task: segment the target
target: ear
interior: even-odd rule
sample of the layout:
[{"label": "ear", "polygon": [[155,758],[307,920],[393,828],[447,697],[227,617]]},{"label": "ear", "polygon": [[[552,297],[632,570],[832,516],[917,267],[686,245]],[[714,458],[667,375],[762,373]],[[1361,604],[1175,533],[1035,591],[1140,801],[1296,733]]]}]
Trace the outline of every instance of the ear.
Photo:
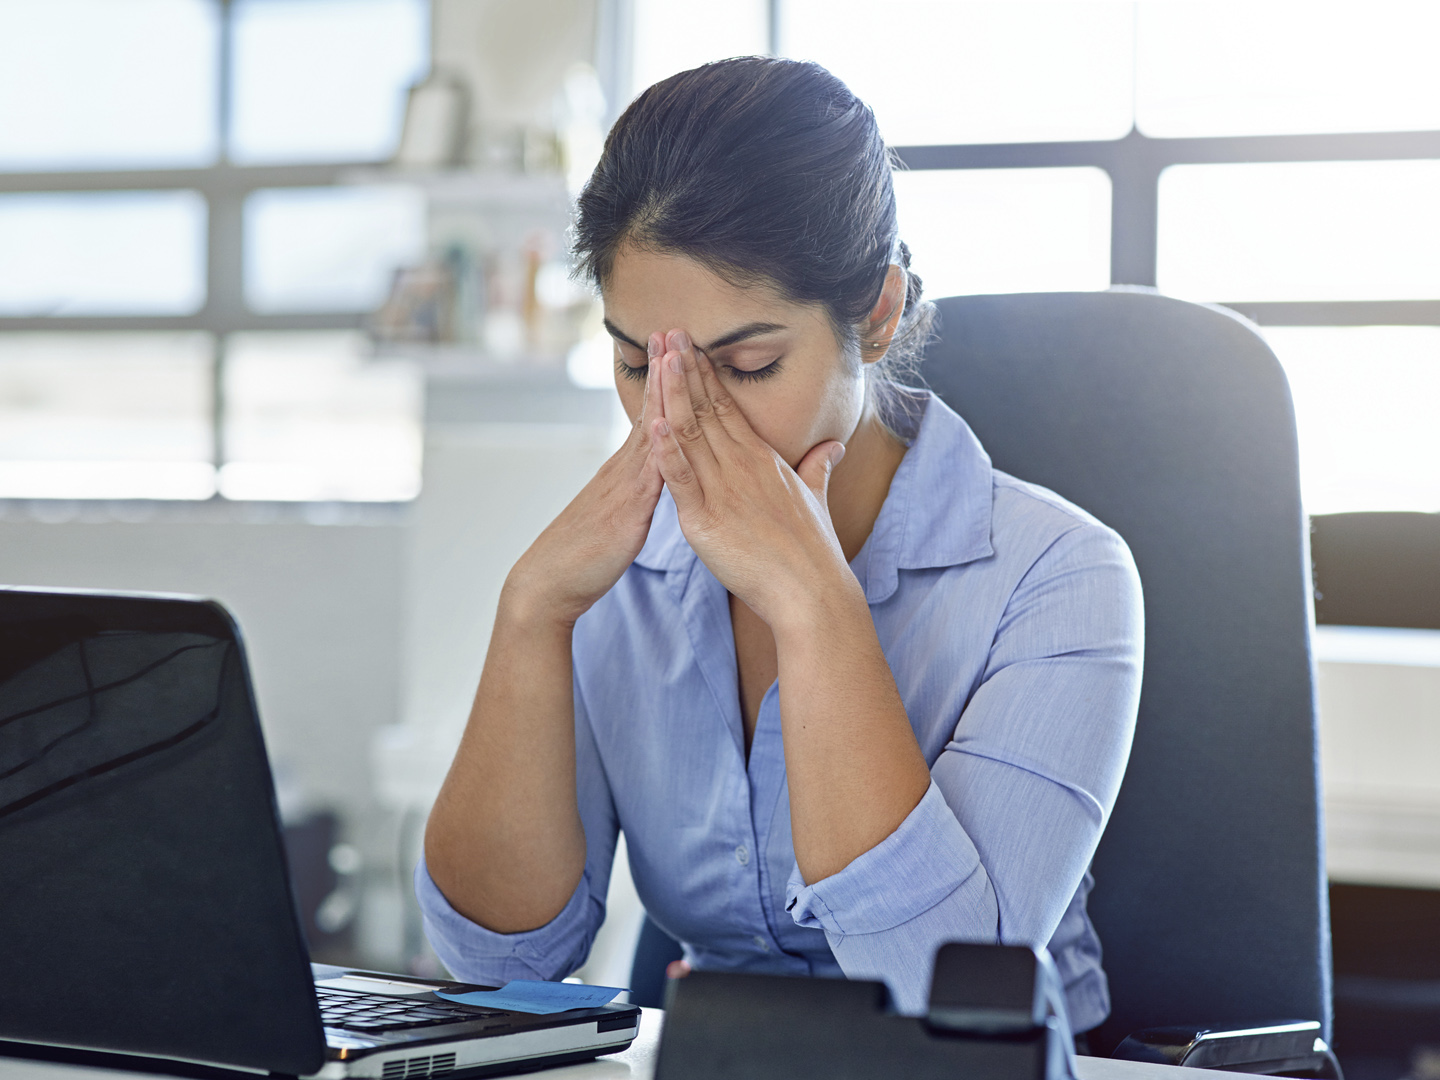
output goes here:
[{"label": "ear", "polygon": [[904,312],[907,284],[906,272],[898,264],[891,264],[888,268],[884,284],[879,298],[868,316],[861,345],[861,360],[865,363],[872,363],[881,359],[887,352]]}]

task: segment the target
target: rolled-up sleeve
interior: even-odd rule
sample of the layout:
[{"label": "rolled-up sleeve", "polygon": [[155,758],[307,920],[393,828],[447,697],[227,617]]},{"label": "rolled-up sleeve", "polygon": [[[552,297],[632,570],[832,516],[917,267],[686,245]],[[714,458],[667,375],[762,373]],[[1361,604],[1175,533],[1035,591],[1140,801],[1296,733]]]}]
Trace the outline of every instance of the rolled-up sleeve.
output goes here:
[{"label": "rolled-up sleeve", "polygon": [[1086,873],[1123,778],[1138,706],[1143,648],[1143,612],[1138,574],[1123,540],[1104,526],[1085,522],[1060,536],[1033,562],[1008,599],[982,677],[931,770],[932,783],[922,799],[891,835],[832,876],[807,884],[796,866],[787,889],[787,907],[798,924],[823,929],[837,962],[849,978],[883,978],[902,1013],[924,1012],[936,948],[951,940],[1043,946],[1050,942]]},{"label": "rolled-up sleeve", "polygon": [[618,835],[617,819],[609,787],[578,687],[575,694],[577,793],[587,849],[586,867],[580,881],[565,907],[548,923],[533,930],[511,934],[496,933],[466,918],[453,908],[429,874],[423,857],[415,869],[414,883],[427,937],[437,954],[456,979],[483,985],[501,985],[512,979],[557,980],[568,976],[584,963],[605,914],[605,903]]}]

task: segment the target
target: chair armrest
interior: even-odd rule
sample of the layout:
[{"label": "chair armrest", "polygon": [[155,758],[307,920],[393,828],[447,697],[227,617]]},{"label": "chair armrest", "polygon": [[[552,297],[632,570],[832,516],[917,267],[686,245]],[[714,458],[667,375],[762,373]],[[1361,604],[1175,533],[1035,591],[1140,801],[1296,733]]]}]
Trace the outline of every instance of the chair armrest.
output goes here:
[{"label": "chair armrest", "polygon": [[1270,1075],[1285,1075],[1344,1080],[1338,1061],[1321,1036],[1321,1025],[1315,1021],[1283,1021],[1232,1029],[1190,1026],[1176,1026],[1146,1029],[1128,1036],[1114,1051],[1111,1057],[1146,1062]]}]

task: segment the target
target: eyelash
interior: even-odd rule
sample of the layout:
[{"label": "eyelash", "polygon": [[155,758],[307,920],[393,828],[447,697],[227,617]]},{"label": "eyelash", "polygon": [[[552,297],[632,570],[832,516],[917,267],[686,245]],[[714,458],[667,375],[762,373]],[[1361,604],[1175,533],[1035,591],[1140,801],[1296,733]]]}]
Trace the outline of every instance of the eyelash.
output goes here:
[{"label": "eyelash", "polygon": [[[760,369],[744,370],[728,366],[724,367],[730,376],[741,382],[761,381],[770,378],[779,373],[780,357]],[[617,358],[616,365],[617,371],[625,378],[638,382],[644,382],[648,374],[648,366],[632,366]]]}]

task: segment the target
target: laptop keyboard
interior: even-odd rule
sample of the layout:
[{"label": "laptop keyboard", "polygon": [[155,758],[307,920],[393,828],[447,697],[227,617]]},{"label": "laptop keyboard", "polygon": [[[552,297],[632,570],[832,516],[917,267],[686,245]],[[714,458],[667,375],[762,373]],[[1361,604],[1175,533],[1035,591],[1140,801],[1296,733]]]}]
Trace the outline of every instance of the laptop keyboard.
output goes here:
[{"label": "laptop keyboard", "polygon": [[504,1012],[450,1003],[443,1000],[427,998],[419,999],[317,987],[316,991],[324,1026],[350,1030],[377,1031],[411,1028],[503,1016]]}]

